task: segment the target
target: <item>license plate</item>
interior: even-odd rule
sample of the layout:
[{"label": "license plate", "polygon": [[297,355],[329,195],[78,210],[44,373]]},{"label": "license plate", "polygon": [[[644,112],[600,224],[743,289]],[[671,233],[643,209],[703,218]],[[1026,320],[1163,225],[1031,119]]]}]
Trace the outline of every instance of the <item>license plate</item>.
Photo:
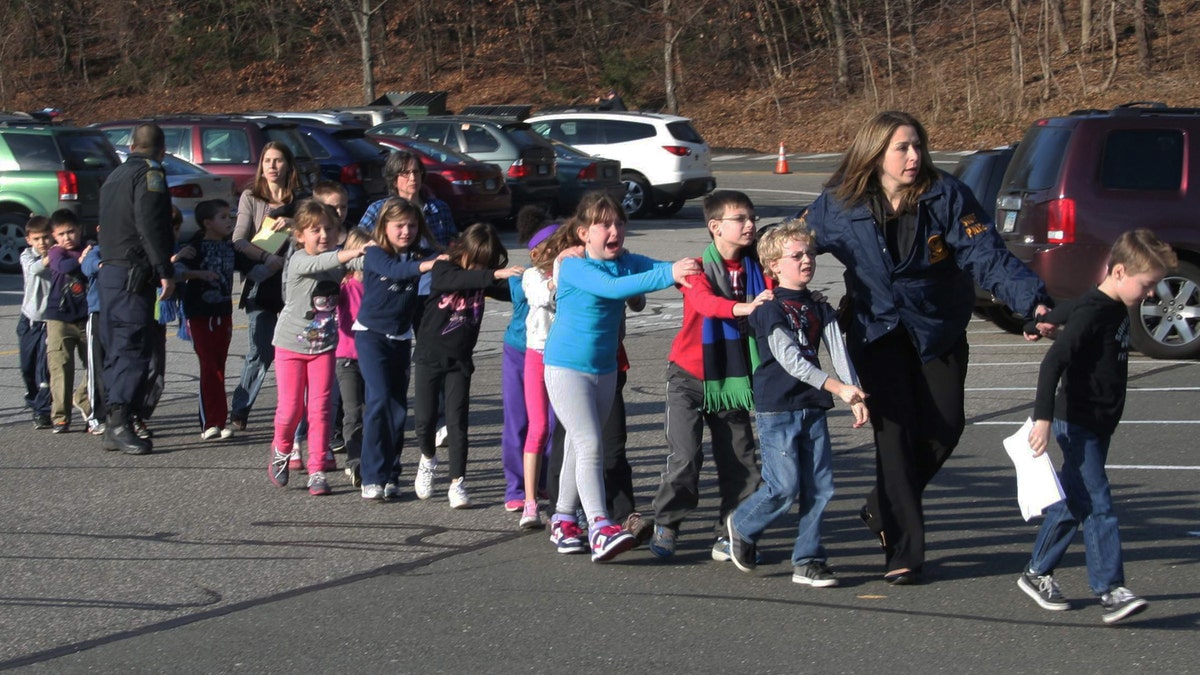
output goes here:
[{"label": "license plate", "polygon": [[497,187],[496,179],[490,178],[485,180],[485,189],[489,191],[495,190]]},{"label": "license plate", "polygon": [[1010,233],[1014,231],[1017,214],[1017,211],[1009,211],[1005,212],[1004,221],[1000,231],[1006,233]]},{"label": "license plate", "polygon": [[537,175],[548,175],[550,171],[550,166],[545,164],[537,166]]}]

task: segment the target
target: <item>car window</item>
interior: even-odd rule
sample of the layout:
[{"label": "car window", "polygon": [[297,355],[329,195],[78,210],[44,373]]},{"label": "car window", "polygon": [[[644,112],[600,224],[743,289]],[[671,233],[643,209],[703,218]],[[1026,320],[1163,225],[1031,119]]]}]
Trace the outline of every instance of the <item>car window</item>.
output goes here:
[{"label": "car window", "polygon": [[476,160],[468,156],[446,146],[416,140],[414,141],[405,141],[405,144],[419,152],[424,154],[442,163],[450,164],[475,162]]},{"label": "car window", "polygon": [[170,176],[179,175],[202,175],[211,173],[203,169],[172,154],[167,154],[164,158],[162,164],[165,174]]},{"label": "car window", "polygon": [[499,150],[500,144],[498,140],[485,128],[479,125],[471,124],[463,124],[461,129],[465,145],[465,150],[468,154],[475,153],[490,153]]},{"label": "car window", "polygon": [[59,153],[52,137],[44,134],[29,134],[8,132],[4,134],[4,138],[17,162],[19,168],[24,171],[57,171],[63,169]]},{"label": "car window", "polygon": [[657,133],[653,125],[634,122],[611,120],[604,120],[600,122],[605,143],[620,143],[656,137]]},{"label": "car window", "polygon": [[267,136],[267,140],[284,144],[291,150],[297,161],[312,159],[309,149],[304,140],[305,136],[294,127],[268,126],[262,129]]},{"label": "car window", "polygon": [[302,133],[301,136],[307,150],[307,154],[314,159],[321,160],[330,158],[331,154],[325,149],[319,141],[309,134]]},{"label": "car window", "polygon": [[132,132],[130,128],[112,128],[103,130],[104,134],[108,137],[109,141],[115,146],[128,146]]},{"label": "car window", "polygon": [[419,123],[412,127],[411,135],[415,137],[456,147],[458,144],[457,140],[449,141],[447,140],[449,125],[445,123],[435,122],[427,122],[425,123]]},{"label": "car window", "polygon": [[349,136],[335,135],[335,138],[341,147],[346,150],[351,157],[361,160],[372,160],[379,159],[386,154],[381,148],[365,138],[361,136]]},{"label": "car window", "polygon": [[[191,161],[193,153],[190,140],[191,138],[191,127],[163,127],[166,152],[183,158],[186,160]],[[115,140],[113,144],[117,144]]]},{"label": "car window", "polygon": [[667,128],[673,137],[680,141],[698,144],[704,144],[703,139],[697,130],[687,121],[675,121],[667,124]]},{"label": "car window", "polygon": [[1113,131],[1106,139],[1101,166],[1101,185],[1104,189],[1147,190],[1179,190],[1182,181],[1184,140],[1182,132],[1175,130],[1146,129]]},{"label": "car window", "polygon": [[66,169],[72,171],[97,170],[110,171],[119,166],[120,160],[103,134],[72,134],[58,135],[60,147]]},{"label": "car window", "polygon": [[1019,192],[1045,190],[1053,186],[1058,177],[1061,165],[1066,155],[1066,147],[1071,137],[1072,132],[1071,128],[1039,126],[1033,126],[1026,134],[1019,145],[1004,179],[1004,192]]},{"label": "car window", "polygon": [[249,142],[244,131],[239,129],[213,128],[201,129],[201,142],[204,162],[218,164],[247,164],[252,163]]}]

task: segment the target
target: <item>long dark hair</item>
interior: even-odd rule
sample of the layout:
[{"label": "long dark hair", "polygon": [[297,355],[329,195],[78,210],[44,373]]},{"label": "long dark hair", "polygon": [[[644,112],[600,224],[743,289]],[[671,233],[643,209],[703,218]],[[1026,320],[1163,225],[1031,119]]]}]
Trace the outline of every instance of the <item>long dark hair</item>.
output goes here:
[{"label": "long dark hair", "polygon": [[927,131],[916,118],[910,114],[898,111],[885,111],[879,113],[865,123],[859,130],[826,185],[838,200],[848,205],[857,205],[865,202],[870,194],[879,193],[882,189],[878,176],[879,164],[897,129],[903,126],[911,126],[916,130],[920,143],[920,161],[916,180],[901,190],[901,211],[910,210],[915,204],[918,197],[928,191],[939,176],[930,155]]},{"label": "long dark hair", "polygon": [[508,253],[495,229],[487,223],[478,222],[469,226],[451,243],[446,252],[452,262],[468,269],[476,266],[488,269],[499,269],[508,266]]},{"label": "long dark hair", "polygon": [[259,156],[253,187],[251,191],[252,195],[268,204],[273,200],[262,169],[262,162],[268,150],[279,150],[287,164],[287,174],[285,184],[283,204],[287,204],[292,201],[300,189],[298,174],[294,155],[291,150],[286,144],[276,141],[270,141],[265,144]]}]

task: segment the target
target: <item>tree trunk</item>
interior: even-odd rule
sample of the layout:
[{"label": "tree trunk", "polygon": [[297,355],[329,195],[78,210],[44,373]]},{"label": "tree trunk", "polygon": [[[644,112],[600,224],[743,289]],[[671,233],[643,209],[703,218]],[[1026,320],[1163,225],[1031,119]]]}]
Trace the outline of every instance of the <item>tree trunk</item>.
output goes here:
[{"label": "tree trunk", "polygon": [[1050,8],[1054,31],[1058,41],[1058,47],[1059,53],[1064,55],[1070,52],[1070,47],[1066,36],[1063,0],[1051,0]]},{"label": "tree trunk", "polygon": [[1093,19],[1092,0],[1080,0],[1080,49],[1085,52],[1090,50],[1090,45],[1092,38],[1092,23]]},{"label": "tree trunk", "polygon": [[905,21],[908,38],[910,87],[917,82],[918,54],[917,35],[914,4],[913,0],[905,0],[905,7],[906,17]]},{"label": "tree trunk", "polygon": [[672,114],[677,114],[679,109],[675,86],[674,66],[675,54],[675,42],[677,35],[671,12],[671,0],[662,0],[662,16],[664,20],[664,89],[667,111]]},{"label": "tree trunk", "polygon": [[1012,77],[1015,90],[1020,94],[1024,88],[1024,70],[1022,44],[1022,30],[1020,14],[1021,6],[1020,0],[1009,0],[1006,4],[1009,20],[1010,56]]},{"label": "tree trunk", "polygon": [[1134,0],[1133,7],[1135,40],[1138,58],[1138,72],[1144,74],[1149,73],[1152,68],[1152,56],[1150,38],[1150,33],[1147,20],[1146,0]]},{"label": "tree trunk", "polygon": [[843,93],[849,93],[851,89],[848,49],[846,36],[845,15],[842,6],[841,0],[829,0],[829,8],[831,19],[831,24],[834,36],[834,45],[836,57],[836,79],[839,90]]}]

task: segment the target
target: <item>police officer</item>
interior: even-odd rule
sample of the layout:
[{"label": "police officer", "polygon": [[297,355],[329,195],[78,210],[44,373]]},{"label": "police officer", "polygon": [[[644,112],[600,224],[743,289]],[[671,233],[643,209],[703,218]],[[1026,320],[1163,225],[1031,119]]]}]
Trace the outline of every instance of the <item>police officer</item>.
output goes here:
[{"label": "police officer", "polygon": [[149,454],[153,443],[137,436],[130,423],[133,416],[140,414],[155,341],[159,335],[154,326],[155,290],[161,287],[164,300],[174,292],[174,270],[170,261],[173,245],[170,199],[161,162],[165,154],[164,133],[156,124],[143,124],[133,129],[128,160],[110,174],[100,190],[100,242],[103,261],[97,277],[101,306],[101,338],[105,347],[103,374],[109,408],[107,426],[103,441],[106,450],[119,450],[128,454]]}]

